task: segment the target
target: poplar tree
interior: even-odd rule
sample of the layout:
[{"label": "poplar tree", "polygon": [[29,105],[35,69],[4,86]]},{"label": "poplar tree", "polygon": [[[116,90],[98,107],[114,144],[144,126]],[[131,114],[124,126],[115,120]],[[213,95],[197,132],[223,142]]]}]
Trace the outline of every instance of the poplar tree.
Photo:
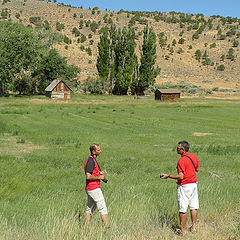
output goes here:
[{"label": "poplar tree", "polygon": [[144,28],[143,44],[142,47],[139,71],[139,78],[132,90],[133,93],[141,95],[144,94],[144,90],[146,90],[149,86],[154,84],[156,76],[158,75],[160,71],[160,67],[154,67],[156,60],[157,55],[156,54],[156,36],[152,28],[149,28],[148,25]]},{"label": "poplar tree", "polygon": [[110,41],[108,37],[108,32],[105,28],[98,44],[98,54],[96,66],[98,70],[99,77],[101,78],[103,82],[106,82],[108,78],[109,71],[110,57],[109,55]]},{"label": "poplar tree", "polygon": [[135,76],[134,72],[137,60],[137,58],[134,52],[135,50],[136,45],[135,40],[135,33],[134,29],[130,28],[128,30],[125,26],[123,29],[119,29],[117,35],[117,39],[115,47],[115,54],[114,65],[115,71],[114,69],[115,75],[113,81],[114,86],[113,89],[113,94],[122,95],[128,94],[127,93],[131,86],[132,81]]}]

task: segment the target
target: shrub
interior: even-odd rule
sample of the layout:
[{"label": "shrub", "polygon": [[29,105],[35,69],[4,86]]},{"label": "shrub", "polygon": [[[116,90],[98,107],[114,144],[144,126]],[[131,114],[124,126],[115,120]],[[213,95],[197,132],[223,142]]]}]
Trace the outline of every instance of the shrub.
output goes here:
[{"label": "shrub", "polygon": [[225,70],[225,66],[222,64],[223,65],[219,65],[217,68],[218,71],[224,71]]},{"label": "shrub", "polygon": [[90,47],[89,46],[86,50],[89,56],[92,56],[92,51]]},{"label": "shrub", "polygon": [[85,35],[83,34],[82,33],[80,40],[81,43],[85,42],[87,39]]},{"label": "shrub", "polygon": [[56,24],[56,30],[58,31],[62,31],[60,30],[64,29],[65,26],[63,26],[65,25],[58,22]]},{"label": "shrub", "polygon": [[216,43],[212,43],[211,45],[210,43],[210,48],[215,48],[216,47]]},{"label": "shrub", "polygon": [[75,26],[72,30],[72,32],[75,36],[76,37],[80,36],[80,33],[76,27]]},{"label": "shrub", "polygon": [[185,40],[186,39],[180,38],[178,42],[178,44],[184,44]]},{"label": "shrub", "polygon": [[67,44],[71,44],[72,43],[71,39],[69,39],[65,34],[64,37],[63,41]]}]

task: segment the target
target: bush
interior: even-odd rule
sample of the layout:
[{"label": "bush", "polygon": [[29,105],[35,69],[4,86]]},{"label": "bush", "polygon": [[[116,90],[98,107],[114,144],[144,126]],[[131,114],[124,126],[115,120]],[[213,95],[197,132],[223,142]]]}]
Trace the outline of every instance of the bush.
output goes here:
[{"label": "bush", "polygon": [[178,44],[184,44],[185,40],[182,38],[180,38],[178,42]]},{"label": "bush", "polygon": [[65,34],[63,41],[67,44],[71,44],[72,43],[71,39],[69,39]]},{"label": "bush", "polygon": [[210,48],[215,48],[216,47],[216,43],[212,43],[211,45],[210,43]]},{"label": "bush", "polygon": [[75,36],[76,37],[80,36],[80,33],[76,27],[75,26],[72,30],[72,32]]},{"label": "bush", "polygon": [[105,82],[100,79],[97,79],[89,77],[88,77],[85,82],[84,82],[77,87],[84,92],[86,93],[97,94],[103,94],[105,93],[107,88],[106,87],[104,83]]},{"label": "bush", "polygon": [[92,51],[90,47],[89,46],[86,50],[89,56],[92,56]]},{"label": "bush", "polygon": [[87,39],[85,35],[83,34],[82,33],[80,40],[81,43],[85,42]]},{"label": "bush", "polygon": [[62,31],[60,30],[64,29],[65,26],[63,26],[65,25],[58,22],[56,24],[56,30],[58,31]]},{"label": "bush", "polygon": [[225,70],[225,66],[222,64],[223,65],[219,65],[217,68],[218,71],[224,71]]}]

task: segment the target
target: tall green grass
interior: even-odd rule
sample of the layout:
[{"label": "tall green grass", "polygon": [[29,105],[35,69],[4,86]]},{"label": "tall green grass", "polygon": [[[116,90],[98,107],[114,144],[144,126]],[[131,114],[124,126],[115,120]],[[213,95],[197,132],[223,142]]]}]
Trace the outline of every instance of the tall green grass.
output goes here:
[{"label": "tall green grass", "polygon": [[[176,198],[176,183],[170,180],[160,180],[159,174],[163,172],[175,174],[178,157],[175,151],[177,142],[184,139],[189,141],[192,146],[191,150],[198,155],[200,162],[200,171],[198,175],[200,205],[198,231],[195,235],[188,234],[187,239],[236,239],[240,238],[239,198],[239,179],[240,135],[239,127],[240,101],[232,101],[201,99],[183,99],[179,102],[162,103],[151,99],[134,99],[133,97],[76,95],[69,101],[54,101],[39,97],[7,98],[0,99],[0,155],[1,163],[0,186],[0,239],[179,239],[175,232],[178,227],[178,216]],[[102,187],[109,211],[110,229],[103,229],[98,213],[94,214],[90,225],[87,229],[84,224],[84,214],[86,205],[85,180],[83,164],[89,153],[89,145],[94,142],[99,143],[103,151],[98,160],[102,169],[106,171],[109,180],[107,184],[102,183]],[[208,133],[212,135],[197,136],[193,133]]]}]

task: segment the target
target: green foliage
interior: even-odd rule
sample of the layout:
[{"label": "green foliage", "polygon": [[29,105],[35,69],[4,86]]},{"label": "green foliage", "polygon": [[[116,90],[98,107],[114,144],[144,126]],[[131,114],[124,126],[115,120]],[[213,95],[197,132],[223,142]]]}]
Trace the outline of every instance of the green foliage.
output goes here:
[{"label": "green foliage", "polygon": [[39,17],[30,17],[29,20],[29,22],[35,25],[39,25],[37,26],[41,25],[41,18]]},{"label": "green foliage", "polygon": [[41,80],[38,86],[38,91],[42,93],[43,93],[45,89],[53,80],[57,78],[61,78],[64,80],[70,80],[75,77],[79,71],[78,67],[72,66],[68,66],[65,58],[61,57],[58,53],[56,49],[51,49],[46,56],[44,56],[41,60],[41,61],[33,73],[33,77],[37,79],[41,78]]},{"label": "green foliage", "polygon": [[100,78],[95,79],[95,78],[88,77],[82,84],[81,83],[79,87],[84,93],[97,94],[103,94],[105,93],[107,88],[105,84],[107,83]]},{"label": "green foliage", "polygon": [[60,31],[65,28],[64,24],[62,24],[59,22],[57,22],[56,25],[56,30],[59,31]]},{"label": "green foliage", "polygon": [[83,20],[80,20],[79,25],[79,29],[82,29],[83,27],[83,22],[84,24]]},{"label": "green foliage", "polygon": [[71,44],[72,42],[72,40],[65,35],[64,34],[64,38],[63,41],[67,44]]},{"label": "green foliage", "polygon": [[81,43],[85,42],[87,39],[85,35],[83,34],[82,33],[80,40]]},{"label": "green foliage", "polygon": [[192,35],[192,40],[198,39],[199,38],[199,34],[197,32]]},{"label": "green foliage", "polygon": [[180,38],[178,42],[178,44],[184,44],[185,40],[186,39]]},{"label": "green foliage", "polygon": [[211,62],[210,58],[206,57],[202,63],[204,65],[210,65],[211,63]]},{"label": "green foliage", "polygon": [[215,48],[216,47],[216,43],[212,43],[211,45],[210,43],[210,48]]},{"label": "green foliage", "polygon": [[201,55],[202,55],[200,50],[198,50],[200,49],[196,50],[195,54],[196,60],[200,61]]},{"label": "green foliage", "polygon": [[76,37],[80,36],[80,32],[79,31],[75,26],[72,30],[72,32],[75,36]]},{"label": "green foliage", "polygon": [[15,16],[18,20],[20,17],[20,13],[16,13]]},{"label": "green foliage", "polygon": [[106,82],[109,74],[109,68],[110,60],[109,51],[110,45],[110,41],[108,38],[108,31],[105,30],[100,38],[100,40],[98,44],[98,54],[96,66],[98,70],[98,74],[101,79],[103,79],[104,82]]},{"label": "green foliage", "polygon": [[86,50],[89,56],[92,56],[92,51],[90,47],[89,47],[87,48],[86,49]]},{"label": "green foliage", "polygon": [[220,34],[222,35],[219,35],[218,39],[221,40],[225,40],[226,39],[226,35],[224,34]]},{"label": "green foliage", "polygon": [[115,55],[114,60],[112,64],[113,72],[111,72],[111,78],[113,82],[114,87],[113,88],[113,94],[122,95],[127,94],[132,82],[135,77],[136,66],[137,62],[137,58],[134,52],[136,44],[135,43],[135,31],[131,28],[127,29],[126,27],[122,29],[118,29],[118,31],[114,33],[110,33],[114,39],[114,41],[117,40],[117,42],[114,42],[114,49]]},{"label": "green foliage", "polygon": [[179,48],[176,52],[179,54],[183,53],[184,52],[182,48]]},{"label": "green foliage", "polygon": [[41,55],[44,51],[44,45],[37,37],[33,32],[31,28],[26,28],[22,25],[14,23],[6,22],[0,22],[0,77],[1,81],[0,86],[0,96],[6,95],[8,90],[19,91],[19,93],[28,92],[34,92],[34,84],[29,77],[29,72],[32,72],[36,67],[36,63],[40,61]]},{"label": "green foliage", "polygon": [[233,45],[231,46],[235,47],[238,47],[239,45],[239,41],[235,39],[235,41],[234,39],[232,43]]},{"label": "green foliage", "polygon": [[45,20],[43,25],[42,25],[45,30],[50,30],[51,28],[49,22],[46,20]]},{"label": "green foliage", "polygon": [[1,12],[1,16],[3,19],[7,19],[10,15],[7,8],[4,9],[3,8]]},{"label": "green foliage", "polygon": [[218,66],[217,69],[219,71],[224,71],[225,70],[225,66],[222,64]]},{"label": "green foliage", "polygon": [[184,32],[184,30],[182,30],[179,35],[179,36],[183,36]]},{"label": "green foliage", "polygon": [[[38,32],[33,32],[32,28],[28,28],[16,23],[4,22],[0,22],[0,80],[1,78],[0,87],[0,95],[2,96],[6,95],[9,90],[23,94],[34,94],[43,92],[49,81],[53,80],[54,74],[58,71],[58,76],[62,76],[69,79],[75,76],[78,70],[72,66],[68,66],[65,59],[64,59],[53,49],[49,51],[47,50],[56,40],[56,34],[51,34],[47,31],[43,30]],[[54,71],[54,64],[56,69]],[[47,74],[49,70],[51,73]],[[59,68],[63,68],[60,71]]]},{"label": "green foliage", "polygon": [[228,54],[226,55],[226,59],[231,59],[229,60],[234,61],[235,60],[235,56],[232,54],[234,54],[234,50],[235,49],[231,48],[228,50]]},{"label": "green foliage", "polygon": [[96,29],[98,29],[98,24],[94,21],[90,24],[90,28],[92,32],[96,33]]},{"label": "green foliage", "polygon": [[156,76],[158,75],[160,71],[160,67],[154,67],[156,62],[156,36],[153,30],[153,28],[149,28],[148,25],[144,28],[143,44],[142,48],[139,71],[139,79],[137,83],[135,83],[133,93],[139,94],[143,94],[143,93],[149,86],[154,84]]},{"label": "green foliage", "polygon": [[172,46],[175,46],[177,42],[176,43],[176,39],[173,39],[172,44]]},{"label": "green foliage", "polygon": [[166,38],[164,32],[162,32],[158,35],[159,39],[159,43],[161,48],[164,48],[167,44],[167,35]]}]

